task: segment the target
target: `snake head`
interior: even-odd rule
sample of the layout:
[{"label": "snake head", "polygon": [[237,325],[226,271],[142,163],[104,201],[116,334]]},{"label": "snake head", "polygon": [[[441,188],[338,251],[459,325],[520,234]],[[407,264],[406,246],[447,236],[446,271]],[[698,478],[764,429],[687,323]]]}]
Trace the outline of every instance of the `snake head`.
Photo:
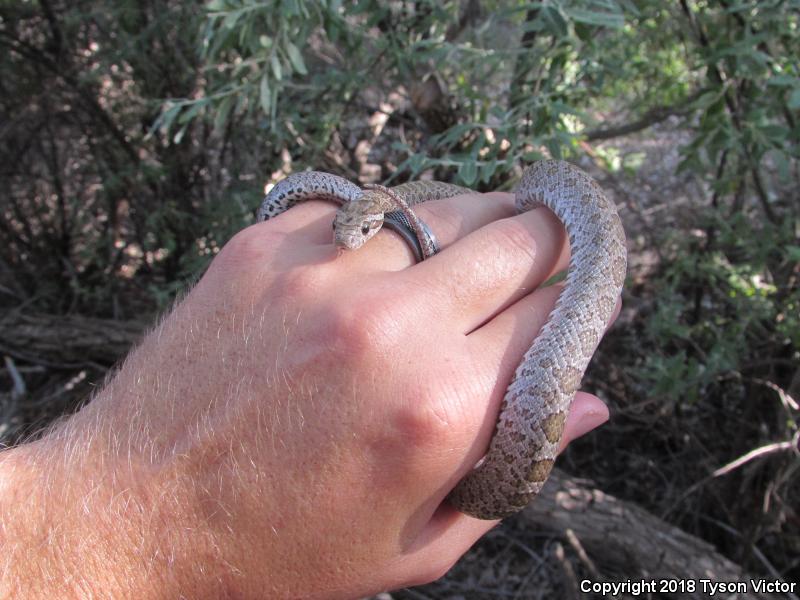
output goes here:
[{"label": "snake head", "polygon": [[383,210],[372,210],[368,202],[357,200],[342,205],[336,214],[333,223],[334,237],[334,245],[339,249],[355,250],[359,248],[379,231],[383,224]]}]

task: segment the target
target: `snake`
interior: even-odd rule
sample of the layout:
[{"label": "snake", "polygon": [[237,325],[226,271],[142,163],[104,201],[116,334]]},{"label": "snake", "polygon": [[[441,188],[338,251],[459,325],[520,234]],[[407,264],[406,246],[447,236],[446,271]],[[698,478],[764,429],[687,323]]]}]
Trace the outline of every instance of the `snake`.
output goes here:
[{"label": "snake", "polygon": [[[482,519],[503,519],[525,508],[541,490],[554,465],[570,405],[591,358],[613,314],[624,282],[627,262],[625,233],[615,205],[607,199],[598,183],[583,170],[565,161],[543,160],[527,166],[514,193],[518,214],[544,205],[554,213],[565,227],[570,243],[570,259],[566,277],[554,308],[519,364],[504,395],[488,450],[447,496],[450,504],[465,514]],[[413,181],[389,188],[374,185],[364,189],[341,177],[326,172],[296,172],[276,184],[266,196],[257,212],[258,222],[274,218],[300,202],[312,199],[330,200],[340,205],[333,221],[333,244],[340,250],[357,250],[381,230],[386,212],[402,211],[422,244],[424,258],[429,258],[438,250],[420,236],[419,221],[411,208],[423,202],[457,196],[472,191],[456,185],[430,181]]]}]

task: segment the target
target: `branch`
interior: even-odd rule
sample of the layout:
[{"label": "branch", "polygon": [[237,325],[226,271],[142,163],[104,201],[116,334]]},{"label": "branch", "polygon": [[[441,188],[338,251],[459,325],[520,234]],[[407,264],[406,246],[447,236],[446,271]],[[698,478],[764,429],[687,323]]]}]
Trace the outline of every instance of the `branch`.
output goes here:
[{"label": "branch", "polygon": [[57,78],[60,77],[78,96],[82,103],[85,110],[96,117],[118,143],[133,163],[137,165],[141,162],[137,151],[127,139],[125,133],[119,129],[113,119],[86,88],[75,75],[53,61],[40,49],[0,30],[0,36],[5,37],[9,42],[0,41],[0,43],[13,52],[35,64],[42,66]]},{"label": "branch", "polygon": [[587,141],[593,141],[609,139],[640,131],[665,120],[671,116],[687,114],[691,110],[690,105],[703,93],[707,91],[704,87],[695,91],[686,97],[682,103],[676,106],[660,106],[649,110],[639,119],[631,123],[599,129],[590,130],[583,135],[583,139]]},{"label": "branch", "polygon": [[146,326],[142,323],[69,315],[27,314],[15,310],[0,321],[0,351],[8,355],[27,362],[59,368],[74,368],[88,365],[109,367],[124,356],[141,336]]}]

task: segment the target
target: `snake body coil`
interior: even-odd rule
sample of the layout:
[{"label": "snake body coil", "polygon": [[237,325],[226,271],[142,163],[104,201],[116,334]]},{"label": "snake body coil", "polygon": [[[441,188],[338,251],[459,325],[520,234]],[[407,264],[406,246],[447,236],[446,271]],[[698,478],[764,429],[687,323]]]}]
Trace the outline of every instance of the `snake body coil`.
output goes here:
[{"label": "snake body coil", "polygon": [[[519,213],[543,205],[551,209],[565,226],[570,241],[571,257],[565,285],[551,314],[517,369],[503,400],[494,434],[485,457],[451,492],[448,500],[459,510],[476,517],[486,519],[502,518],[523,509],[541,489],[554,463],[570,403],[614,309],[624,281],[626,269],[625,235],[614,205],[608,201],[595,181],[580,169],[562,161],[541,161],[526,168],[516,192],[516,206]],[[324,173],[298,173],[277,184],[264,200],[258,213],[258,220],[265,220],[304,200],[323,198],[342,204],[335,222],[337,244],[350,248],[357,248],[380,229],[384,211],[395,210],[381,194],[362,190],[344,179]],[[394,194],[410,206],[423,201],[454,196],[465,192],[464,188],[436,182],[416,182],[391,188]]]}]

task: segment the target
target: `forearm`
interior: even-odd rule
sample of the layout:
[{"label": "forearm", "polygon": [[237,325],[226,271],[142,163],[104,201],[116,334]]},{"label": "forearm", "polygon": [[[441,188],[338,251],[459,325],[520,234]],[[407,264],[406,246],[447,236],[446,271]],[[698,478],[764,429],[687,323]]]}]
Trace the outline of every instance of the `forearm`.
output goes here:
[{"label": "forearm", "polygon": [[[90,407],[39,441],[2,452],[0,460],[0,596],[22,598],[107,596],[148,598],[177,597],[181,594],[202,597],[192,586],[190,548],[196,559],[203,554],[200,531],[186,503],[179,479],[151,467],[145,468],[134,458],[122,459],[113,447],[111,431]],[[205,593],[213,593],[215,577],[207,577]],[[214,561],[202,561],[208,567]]]},{"label": "forearm", "polygon": [[[250,377],[253,390],[242,385],[248,375],[235,372],[241,361],[219,337],[229,321],[242,325],[239,316],[213,310],[210,316],[190,297],[132,352],[114,378],[91,403],[37,442],[0,453],[0,595],[25,598],[54,597],[218,598],[223,597],[355,597],[357,592],[339,591],[341,578],[330,576],[330,564],[338,561],[337,553],[303,537],[308,521],[325,512],[310,499],[348,477],[335,471],[359,461],[359,454],[337,445],[342,456],[315,450],[304,436],[288,440],[282,414],[273,410],[277,401],[266,396],[263,381]],[[298,449],[308,448],[318,465],[327,456],[327,477],[307,473],[309,459],[298,450],[279,454],[290,445]],[[361,539],[370,535],[346,525],[357,520],[350,515],[343,527]],[[185,330],[204,337],[187,350]],[[284,389],[278,399],[300,401]],[[343,536],[339,533],[324,541],[329,547]],[[324,431],[340,429],[331,418]],[[363,575],[352,579],[363,587]]]}]

